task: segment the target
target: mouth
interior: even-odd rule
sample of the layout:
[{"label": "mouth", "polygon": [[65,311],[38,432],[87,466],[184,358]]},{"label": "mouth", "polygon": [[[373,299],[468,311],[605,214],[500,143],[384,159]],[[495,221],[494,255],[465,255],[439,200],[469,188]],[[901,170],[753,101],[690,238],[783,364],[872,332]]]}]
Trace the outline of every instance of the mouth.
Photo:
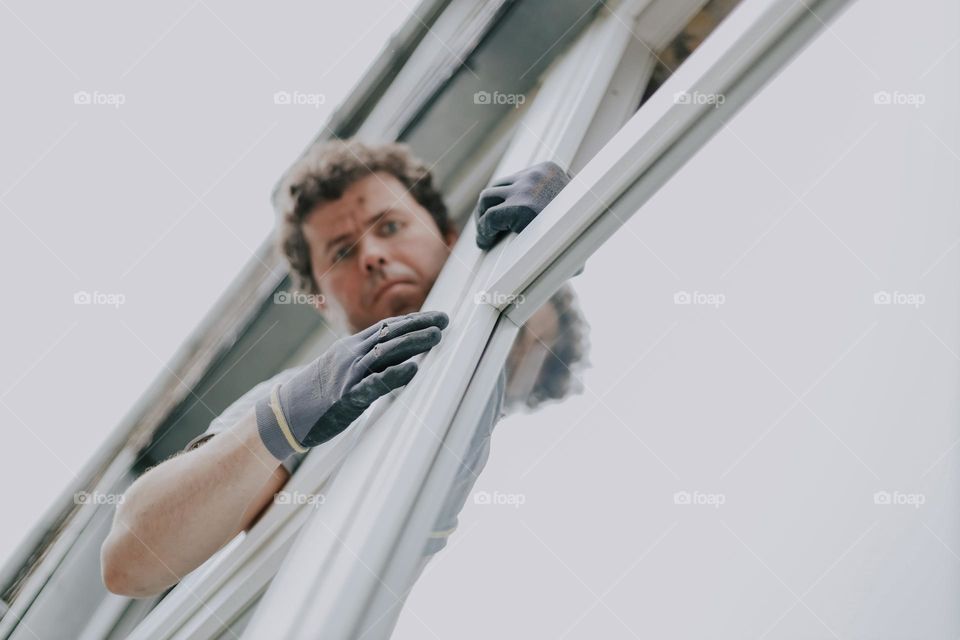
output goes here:
[{"label": "mouth", "polygon": [[383,296],[386,293],[397,286],[404,285],[413,285],[414,283],[408,280],[396,280],[383,283],[374,293],[372,301],[375,305]]}]

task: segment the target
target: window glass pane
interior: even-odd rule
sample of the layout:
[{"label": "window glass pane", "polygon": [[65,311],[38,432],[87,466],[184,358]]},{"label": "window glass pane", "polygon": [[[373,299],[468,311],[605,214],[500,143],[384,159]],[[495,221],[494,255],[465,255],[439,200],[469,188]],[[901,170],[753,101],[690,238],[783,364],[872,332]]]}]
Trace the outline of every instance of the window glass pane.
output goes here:
[{"label": "window glass pane", "polygon": [[[427,564],[399,619],[394,638],[596,637],[955,637],[960,631],[955,605],[960,589],[957,456],[960,331],[957,168],[956,87],[944,81],[951,69],[934,67],[938,46],[889,54],[874,34],[885,25],[920,43],[930,22],[874,3],[858,3],[784,71],[599,251],[570,283],[588,327],[589,348],[580,391],[528,411],[515,406],[496,426],[486,467],[471,491],[447,546]],[[924,97],[922,108],[898,103],[865,65],[890,78],[913,78],[897,92]],[[782,127],[784,113],[804,116]]]}]

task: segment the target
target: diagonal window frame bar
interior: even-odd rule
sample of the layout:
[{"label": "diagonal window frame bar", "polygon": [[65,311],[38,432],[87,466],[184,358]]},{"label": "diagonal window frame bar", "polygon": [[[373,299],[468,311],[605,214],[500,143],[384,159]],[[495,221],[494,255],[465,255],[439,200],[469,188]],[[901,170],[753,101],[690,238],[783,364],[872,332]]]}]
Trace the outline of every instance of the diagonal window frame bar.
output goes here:
[{"label": "diagonal window frame bar", "polygon": [[[465,297],[489,291],[491,304],[476,305],[465,299],[453,310],[448,343],[426,357],[421,383],[409,395],[409,406],[433,413],[420,430],[407,418],[375,477],[368,479],[370,490],[340,531],[314,516],[289,558],[302,557],[319,540],[325,540],[332,555],[323,566],[308,568],[287,561],[248,630],[254,633],[269,630],[284,638],[349,637],[384,617],[385,592],[397,599],[410,588],[411,556],[418,539],[422,542],[439,508],[435,492],[428,491],[431,477],[451,479],[452,464],[432,466],[441,450],[428,441],[443,432],[445,457],[463,456],[468,438],[458,437],[457,425],[468,424],[491,385],[491,371],[503,364],[511,334],[598,248],[693,156],[715,133],[834,18],[852,0],[745,0],[664,84],[525,230],[484,257]],[[723,103],[699,103],[674,99],[679,94],[724,95]],[[370,637],[381,637],[390,630],[382,627]],[[525,303],[517,305],[499,301],[519,299]],[[445,396],[438,391],[444,381],[448,384]],[[418,504],[418,496],[433,498]],[[471,376],[485,369],[486,376]]]},{"label": "diagonal window frame bar", "polygon": [[[186,578],[154,608],[129,637],[135,640],[164,640],[182,637],[197,638],[214,636],[256,600],[276,573],[283,559],[302,527],[309,509],[303,505],[279,505],[273,505],[241,542],[219,558],[213,559]],[[340,464],[350,453],[364,429],[359,424],[320,450],[311,453],[283,489],[292,493],[327,493],[328,485]],[[621,63],[623,43],[627,40],[626,30],[621,28],[620,42],[605,42],[605,34],[595,30],[590,48],[592,53],[575,62],[568,60],[566,72],[573,73],[571,66],[579,65],[579,72],[569,77],[592,79],[595,91],[582,93],[582,100],[572,104],[599,102],[606,89],[603,82],[612,72],[611,62]],[[445,270],[473,274],[478,266],[476,260],[470,263],[460,254],[451,257]],[[640,10],[654,4],[647,0],[633,0],[628,6],[634,14],[622,12],[616,17],[627,25]],[[377,403],[362,419],[367,424],[376,423],[387,407],[386,403]],[[439,281],[432,295],[448,297],[464,290],[453,284],[443,290]],[[475,258],[481,257],[472,238],[458,243],[458,252],[476,252]],[[365,126],[361,133],[366,137],[378,137],[379,126]],[[519,169],[529,163],[523,158],[516,155],[510,171]],[[590,121],[590,115],[568,110],[566,118],[585,118]],[[685,0],[689,9],[704,0]],[[639,84],[644,85],[649,73],[636,79]],[[555,111],[557,95],[553,97],[550,109]],[[607,33],[611,32],[613,22],[608,21]]]},{"label": "diagonal window frame bar", "polygon": [[[475,228],[469,223],[423,307],[444,310],[452,317],[444,340],[425,357],[421,371],[394,403],[393,413],[378,420],[389,425],[390,433],[377,443],[374,424],[336,478],[342,487],[333,486],[321,517],[318,513],[305,528],[263,600],[245,635],[252,638],[266,632],[292,638],[299,630],[318,629],[315,620],[324,619],[324,637],[351,637],[347,629],[364,610],[365,596],[351,597],[352,588],[337,588],[338,597],[319,597],[315,580],[343,579],[356,581],[359,592],[369,593],[371,584],[360,584],[373,575],[368,571],[366,578],[353,573],[354,568],[365,566],[354,546],[367,545],[381,554],[376,564],[386,563],[388,556],[378,532],[387,518],[402,525],[423,481],[405,473],[411,467],[426,472],[441,449],[449,451],[444,438],[501,314],[495,308],[474,302],[477,283],[485,281],[503,246],[484,254],[475,245]],[[630,26],[650,3],[642,0],[622,3],[618,8],[602,12],[584,34],[548,73],[495,175],[514,172],[540,160],[552,159],[569,166],[634,35]],[[410,411],[417,405],[433,407],[430,423]],[[553,135],[565,151],[558,155],[543,140]],[[462,453],[449,458],[453,474],[463,458]],[[292,612],[297,606],[309,612],[309,620]],[[350,494],[349,505],[337,502],[337,497]],[[484,404],[497,377],[489,376],[490,389],[483,398]],[[422,549],[426,536],[418,541]],[[385,584],[374,576],[375,584]]]}]

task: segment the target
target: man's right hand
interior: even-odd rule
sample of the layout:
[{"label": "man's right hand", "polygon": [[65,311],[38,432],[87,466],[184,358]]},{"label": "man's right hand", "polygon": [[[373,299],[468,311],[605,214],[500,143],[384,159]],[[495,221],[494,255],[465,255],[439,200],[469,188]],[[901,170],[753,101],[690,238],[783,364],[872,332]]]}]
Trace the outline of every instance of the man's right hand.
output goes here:
[{"label": "man's right hand", "polygon": [[429,350],[440,341],[442,329],[448,325],[449,319],[445,313],[427,311],[386,319],[353,335],[338,340],[328,350],[286,382],[277,386],[256,404],[256,421],[259,434],[267,449],[279,460],[327,441],[342,432],[378,398],[408,383],[417,372],[417,364],[409,359]]}]

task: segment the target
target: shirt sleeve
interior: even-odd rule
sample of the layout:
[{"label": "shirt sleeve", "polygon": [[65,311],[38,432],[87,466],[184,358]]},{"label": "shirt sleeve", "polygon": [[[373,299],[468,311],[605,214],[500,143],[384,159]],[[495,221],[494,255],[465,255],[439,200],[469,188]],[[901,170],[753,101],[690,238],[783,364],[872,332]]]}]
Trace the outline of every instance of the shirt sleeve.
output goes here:
[{"label": "shirt sleeve", "polygon": [[433,531],[425,546],[424,555],[435,554],[446,546],[447,539],[458,526],[458,516],[479,475],[485,466],[489,456],[491,434],[494,426],[503,415],[503,401],[506,384],[506,371],[501,371],[494,390],[481,415],[479,424],[467,453],[459,469]]},{"label": "shirt sleeve", "polygon": [[[184,451],[189,451],[201,445],[219,433],[236,423],[246,413],[254,408],[257,400],[268,394],[274,385],[286,381],[299,371],[299,366],[282,371],[271,378],[260,383],[251,389],[231,404],[219,415],[213,419],[205,431],[192,439],[184,446]],[[292,476],[307,453],[295,453],[280,462]]]}]

